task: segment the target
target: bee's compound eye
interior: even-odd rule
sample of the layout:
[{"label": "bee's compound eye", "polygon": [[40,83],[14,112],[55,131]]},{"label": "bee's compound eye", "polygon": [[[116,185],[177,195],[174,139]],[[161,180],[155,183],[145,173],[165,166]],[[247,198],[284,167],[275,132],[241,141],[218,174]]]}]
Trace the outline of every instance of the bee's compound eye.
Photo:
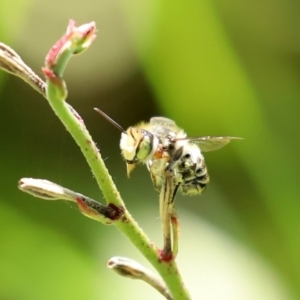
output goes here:
[{"label": "bee's compound eye", "polygon": [[136,155],[140,160],[141,158],[141,160],[145,158],[150,154],[151,150],[151,143],[148,141],[142,141],[139,146],[137,150]]},{"label": "bee's compound eye", "polygon": [[152,151],[153,147],[153,135],[149,132],[144,130],[140,130],[143,135],[137,148],[136,152],[136,156],[139,160],[143,160],[147,158],[147,156],[149,156]]}]

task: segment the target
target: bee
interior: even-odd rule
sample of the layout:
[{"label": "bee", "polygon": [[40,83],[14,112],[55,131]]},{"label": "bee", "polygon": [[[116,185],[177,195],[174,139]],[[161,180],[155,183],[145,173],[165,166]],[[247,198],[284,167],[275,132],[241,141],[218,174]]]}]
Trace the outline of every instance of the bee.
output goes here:
[{"label": "bee", "polygon": [[193,195],[200,194],[205,188],[209,182],[209,177],[202,152],[213,151],[217,150],[225,146],[232,140],[241,138],[233,137],[214,137],[210,136],[198,137],[187,137],[187,134],[180,128],[176,124],[173,120],[163,117],[152,117],[148,123],[143,122],[129,128],[125,131],[121,126],[99,109],[95,108],[95,110],[109,121],[122,132],[120,143],[121,152],[126,162],[128,176],[137,164],[145,164],[149,170],[154,187],[156,190],[160,191],[165,177],[165,171],[173,176],[175,186],[173,200],[178,190],[184,194]]},{"label": "bee", "polygon": [[186,133],[176,125],[175,121],[162,117],[152,117],[150,121],[154,135],[159,138],[161,147],[163,148],[163,152],[167,154],[167,162],[154,158],[147,161],[147,166],[150,172],[154,186],[159,191],[163,181],[164,171],[172,172],[178,186],[175,190],[175,194],[179,190],[184,194],[193,195],[200,194],[206,187],[210,180],[202,152],[215,151],[227,145],[232,140],[241,138],[233,137],[214,137],[210,136],[198,137],[187,137]]}]

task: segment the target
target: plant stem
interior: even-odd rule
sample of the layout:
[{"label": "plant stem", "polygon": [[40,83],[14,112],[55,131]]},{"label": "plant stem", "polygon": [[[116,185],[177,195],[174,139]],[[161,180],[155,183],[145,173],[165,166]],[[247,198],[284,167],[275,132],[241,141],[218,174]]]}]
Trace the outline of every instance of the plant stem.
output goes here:
[{"label": "plant stem", "polygon": [[120,220],[114,223],[122,232],[136,247],[152,265],[162,277],[169,289],[174,299],[175,300],[186,300],[191,299],[189,294],[184,284],[175,260],[172,260],[168,262],[162,261],[158,256],[159,251],[151,242],[132,217],[127,210],[125,213],[126,222],[123,222]]},{"label": "plant stem", "polygon": [[[84,124],[83,120],[73,108],[65,102],[67,92],[64,81],[62,79],[62,71],[67,63],[65,55],[63,63],[59,66],[59,55],[60,53],[54,45],[53,50],[48,57],[48,64],[44,70],[47,78],[45,94],[45,84],[21,59],[12,49],[3,44],[0,44],[0,68],[15,75],[20,77],[45,96],[53,110],[80,148],[90,167],[99,187],[102,191],[108,205],[112,204],[118,207],[122,213],[119,218],[112,221],[122,233],[123,233],[154,267],[162,277],[169,289],[172,295],[174,300],[188,300],[190,297],[188,292],[184,285],[176,263],[174,259],[166,261],[162,252],[158,248],[154,246],[126,209],[125,205],[112,179],[96,146]],[[83,26],[78,34],[85,34],[85,38],[92,40],[95,37]],[[42,196],[38,191],[31,191],[37,196]],[[61,39],[59,45],[65,45],[61,42],[69,41]],[[56,72],[53,72],[51,65],[55,67]],[[170,226],[170,220],[168,215],[168,226]],[[87,47],[88,43],[82,45]],[[169,253],[170,251],[169,246],[167,246]],[[73,53],[78,53],[76,49]],[[49,197],[53,199],[53,195]]]},{"label": "plant stem", "polygon": [[124,213],[123,217],[113,223],[118,227],[118,228],[140,251],[159,273],[166,283],[174,299],[186,300],[190,298],[187,291],[184,286],[183,282],[175,261],[173,260],[166,262],[160,259],[158,249],[154,247],[148,238],[126,209],[118,191],[108,171],[100,154],[96,148],[96,146],[78,114],[70,110],[70,106],[64,101],[60,99],[52,98],[49,92],[49,102],[55,113],[62,122],[76,142],[79,146],[89,165],[97,181],[99,186],[103,193],[108,203],[112,203],[116,205],[121,205],[124,209]]}]

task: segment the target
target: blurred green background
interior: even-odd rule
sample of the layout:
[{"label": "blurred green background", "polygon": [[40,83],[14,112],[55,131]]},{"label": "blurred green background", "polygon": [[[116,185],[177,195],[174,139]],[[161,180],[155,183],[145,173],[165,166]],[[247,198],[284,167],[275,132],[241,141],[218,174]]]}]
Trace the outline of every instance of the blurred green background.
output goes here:
[{"label": "blurred green background", "polygon": [[[211,185],[201,197],[177,197],[176,203],[181,225],[181,236],[178,263],[194,299],[266,299],[271,300],[300,299],[300,194],[299,175],[300,127],[299,123],[300,103],[300,2],[291,0],[231,1],[209,0],[171,1],[148,0],[140,1],[103,0],[79,2],[73,1],[15,1],[1,0],[0,5],[0,40],[14,48],[39,75],[47,51],[64,32],[70,17],[80,24],[96,20],[98,30],[97,39],[87,52],[71,60],[65,74],[69,92],[68,102],[80,113],[98,146],[129,210],[155,243],[161,244],[158,210],[158,196],[144,167],[137,168],[130,179],[126,178],[125,164],[120,156],[119,143],[120,133],[92,110],[99,107],[125,128],[155,115],[161,115],[174,119],[190,136],[213,135],[227,135],[244,137],[244,141],[236,141],[220,151],[206,154],[206,159],[211,179]],[[47,202],[22,193],[17,189],[17,181],[23,177],[45,178],[102,201],[102,196],[79,150],[42,97],[19,79],[0,71],[0,155],[0,299],[8,300],[29,299],[161,299],[161,296],[143,283],[119,277],[106,268],[106,260],[115,255],[127,256],[147,265],[144,259],[114,227],[107,227],[83,217],[75,207],[63,202]]]}]

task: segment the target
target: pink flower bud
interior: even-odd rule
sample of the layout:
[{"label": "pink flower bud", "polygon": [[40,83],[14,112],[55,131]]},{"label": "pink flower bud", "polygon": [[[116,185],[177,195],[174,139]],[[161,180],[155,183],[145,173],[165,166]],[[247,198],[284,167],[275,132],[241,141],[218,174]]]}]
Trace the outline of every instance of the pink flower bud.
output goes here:
[{"label": "pink flower bud", "polygon": [[92,42],[96,37],[95,30],[96,32],[96,27],[95,22],[92,22],[76,27],[76,24],[74,20],[70,20],[67,29],[66,33],[60,38],[50,50],[46,57],[45,62],[45,67],[52,70],[58,75],[60,75],[61,71],[64,67],[66,62],[72,54],[77,54],[82,52],[90,46]]}]

